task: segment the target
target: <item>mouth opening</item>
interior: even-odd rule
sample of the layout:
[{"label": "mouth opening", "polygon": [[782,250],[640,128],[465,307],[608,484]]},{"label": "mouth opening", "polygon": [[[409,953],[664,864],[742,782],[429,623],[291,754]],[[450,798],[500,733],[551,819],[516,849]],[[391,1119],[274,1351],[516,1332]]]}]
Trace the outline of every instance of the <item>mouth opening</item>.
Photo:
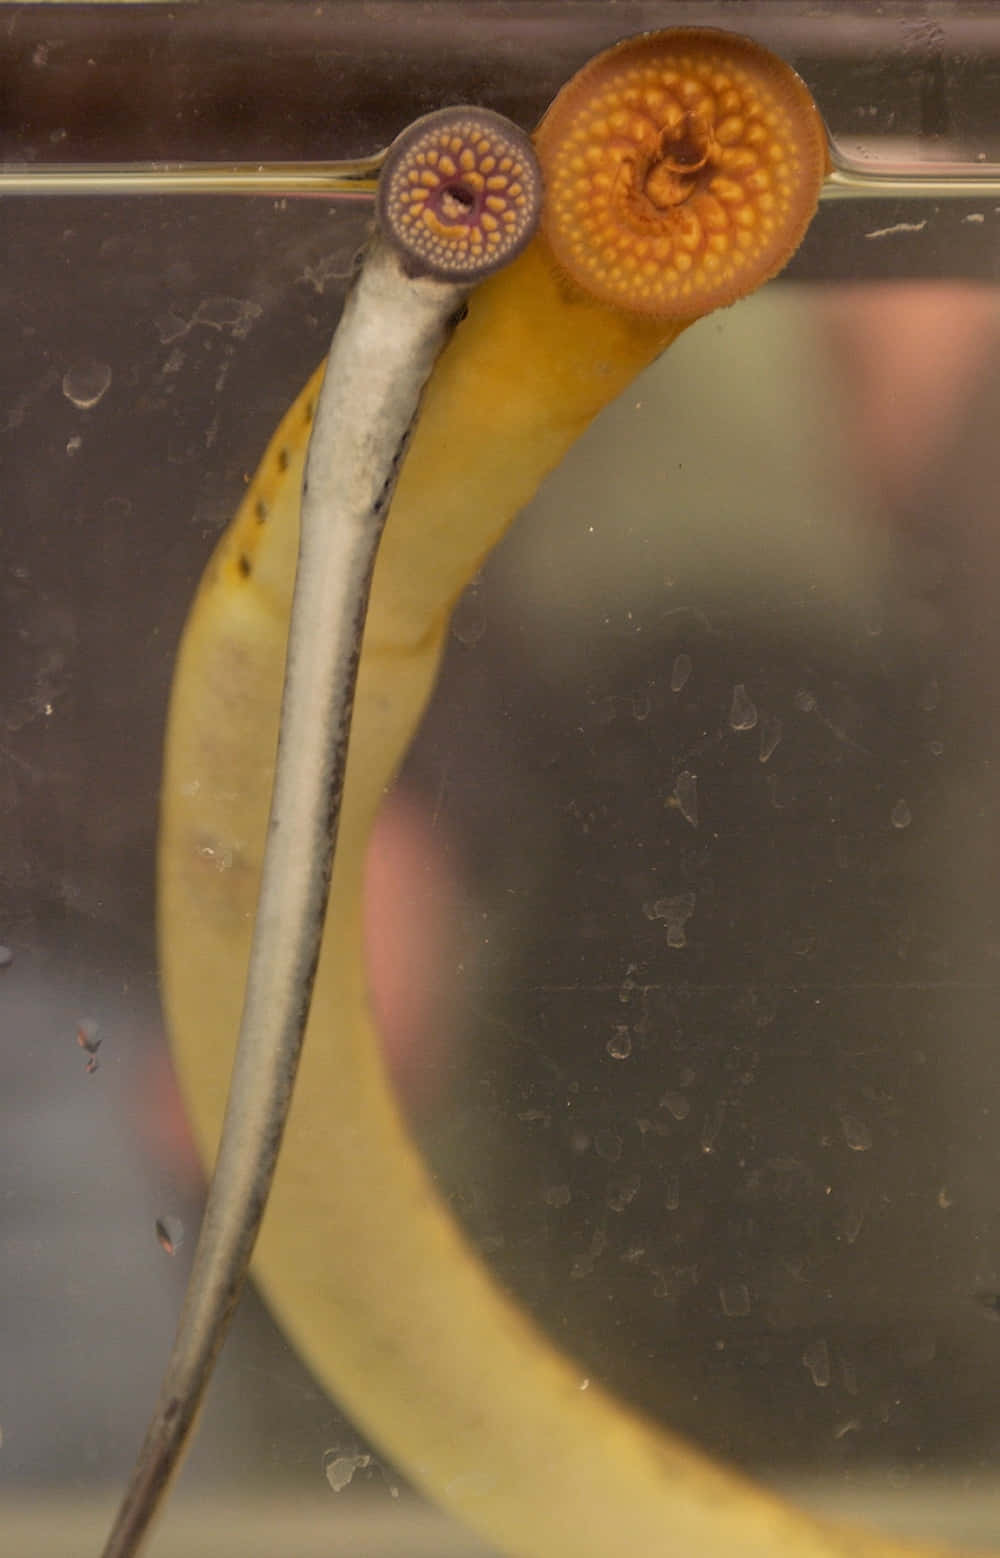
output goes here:
[{"label": "mouth opening", "polygon": [[430,196],[428,204],[442,223],[449,225],[465,224],[471,226],[479,219],[481,203],[478,193],[467,185],[459,182],[451,182],[444,185]]}]

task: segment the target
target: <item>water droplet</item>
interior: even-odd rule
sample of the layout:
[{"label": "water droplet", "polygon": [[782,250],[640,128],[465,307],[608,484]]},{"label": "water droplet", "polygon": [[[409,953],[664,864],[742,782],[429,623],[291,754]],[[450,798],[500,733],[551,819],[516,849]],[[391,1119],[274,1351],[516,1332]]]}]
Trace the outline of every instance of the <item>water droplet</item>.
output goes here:
[{"label": "water droplet", "polygon": [[846,1145],[851,1151],[860,1152],[869,1150],[872,1145],[872,1132],[865,1122],[850,1114],[841,1117],[841,1125]]},{"label": "water droplet", "polygon": [[681,1122],[689,1116],[691,1108],[690,1100],[681,1093],[669,1089],[664,1092],[659,1101],[660,1107],[667,1109],[676,1121]]},{"label": "water droplet", "polygon": [[900,830],[906,829],[912,821],[912,814],[906,800],[901,798],[894,805],[890,814],[890,820],[893,828]]},{"label": "water droplet", "polygon": [[618,1000],[623,1004],[628,1004],[635,990],[641,988],[632,977],[637,971],[637,964],[629,964],[618,992]]},{"label": "water droplet", "polygon": [[456,640],[467,647],[471,647],[482,639],[486,630],[486,614],[479,589],[473,584],[459,599],[452,614],[451,627],[452,633]]},{"label": "water droplet", "polygon": [[602,1255],[606,1246],[606,1236],[602,1230],[598,1229],[594,1233],[591,1239],[589,1251],[574,1260],[570,1269],[570,1277],[575,1280],[581,1280],[592,1275],[597,1261]]},{"label": "water droplet", "polygon": [[545,1204],[554,1208],[562,1208],[569,1204],[572,1198],[570,1187],[564,1184],[544,1188],[542,1199]]},{"label": "water droplet", "polygon": [[106,393],[111,383],[112,373],[110,366],[95,359],[85,359],[67,370],[62,379],[62,393],[77,409],[88,410],[97,405]]},{"label": "water droplet", "polygon": [[844,1355],[841,1350],[840,1355],[840,1372],[844,1387],[847,1393],[852,1396],[857,1397],[860,1389],[857,1367],[854,1361]]},{"label": "water droplet", "polygon": [[672,668],[670,686],[671,692],[676,694],[682,691],[690,676],[693,668],[693,663],[691,657],[685,653],[680,653],[675,657]]},{"label": "water droplet", "polygon": [[647,719],[652,710],[652,701],[647,692],[632,694],[631,701],[633,718],[639,723]]},{"label": "water droplet", "polygon": [[720,1101],[706,1115],[703,1121],[700,1136],[700,1146],[703,1153],[710,1154],[714,1151],[725,1117],[726,1106],[724,1101]]},{"label": "water droplet", "polygon": [[683,948],[686,944],[685,924],[694,912],[696,904],[696,894],[690,890],[682,893],[659,899],[650,904],[644,905],[644,912],[650,920],[661,919],[665,921],[667,926],[667,944],[674,948]]},{"label": "water droplet", "polygon": [[722,1283],[719,1288],[720,1303],[725,1316],[731,1318],[745,1317],[751,1310],[751,1298],[748,1286],[742,1282]]},{"label": "water droplet", "polygon": [[340,1454],[328,1451],[329,1458],[324,1463],[325,1476],[332,1490],[337,1494],[348,1486],[358,1470],[367,1468],[371,1463],[371,1455],[366,1453],[350,1454]]},{"label": "water droplet", "polygon": [[698,827],[698,799],[696,774],[684,769],[677,777],[673,794],[677,807],[687,822],[693,827]]},{"label": "water droplet", "polygon": [[596,1131],[594,1138],[594,1148],[599,1157],[608,1162],[617,1162],[621,1158],[623,1145],[622,1138],[614,1131],[608,1128],[602,1128]]},{"label": "water droplet", "polygon": [[8,946],[4,945],[0,945],[0,970],[4,970],[12,964],[14,955],[12,949]]},{"label": "water droplet", "polygon": [[158,1242],[165,1253],[171,1256],[175,1255],[183,1243],[184,1239],[184,1229],[182,1220],[171,1214],[155,1220],[155,1231]]},{"label": "water droplet", "polygon": [[808,713],[814,712],[819,704],[815,694],[808,690],[801,690],[795,694],[793,701],[794,706],[799,712]]},{"label": "water droplet", "polygon": [[605,1200],[609,1210],[619,1214],[623,1212],[634,1200],[641,1186],[641,1177],[636,1174],[613,1183],[608,1189]]},{"label": "water droplet", "polygon": [[944,754],[944,743],[939,740],[931,740],[928,744],[928,751],[932,756],[939,757]]},{"label": "water droplet", "polygon": [[841,1231],[848,1244],[853,1244],[857,1239],[863,1226],[865,1217],[865,1208],[863,1204],[857,1204],[846,1209],[841,1220]]},{"label": "water droplet", "polygon": [[775,715],[770,715],[765,717],[761,725],[759,759],[762,764],[767,763],[782,739],[783,729],[781,718]]},{"label": "water droplet", "polygon": [[749,730],[755,727],[758,721],[758,709],[747,693],[744,684],[735,684],[733,691],[729,716],[730,727],[735,731]]},{"label": "water droplet", "polygon": [[808,1370],[816,1387],[823,1388],[829,1386],[831,1377],[829,1348],[825,1339],[818,1339],[808,1345],[802,1355],[802,1362]]},{"label": "water droplet", "polygon": [[607,1041],[606,1050],[610,1058],[617,1060],[626,1060],[632,1053],[632,1040],[628,1027],[624,1025],[616,1025],[614,1033],[611,1038]]},{"label": "water droplet", "polygon": [[941,687],[936,677],[931,677],[921,690],[918,701],[920,709],[926,712],[931,712],[938,708],[941,700]]}]

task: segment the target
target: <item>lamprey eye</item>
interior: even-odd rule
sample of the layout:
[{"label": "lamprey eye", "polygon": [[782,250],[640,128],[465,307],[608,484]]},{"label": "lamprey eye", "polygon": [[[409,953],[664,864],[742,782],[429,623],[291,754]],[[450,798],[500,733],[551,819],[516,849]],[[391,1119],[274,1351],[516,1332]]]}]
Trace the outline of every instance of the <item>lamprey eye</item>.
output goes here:
[{"label": "lamprey eye", "polygon": [[507,119],[486,109],[457,106],[425,116],[406,129],[391,146],[379,180],[376,209],[380,230],[410,261],[414,270],[444,281],[474,281],[505,265],[527,244],[537,227],[543,191],[538,163],[529,138]]},{"label": "lamprey eye", "polygon": [[712,29],[679,29],[626,41],[591,61],[555,98],[535,137],[547,188],[542,230],[558,267],[585,291],[607,304],[649,316],[693,319],[743,296],[778,271],[796,249],[813,214],[828,166],[828,143],[822,120],[804,83],[787,64],[748,39]]}]

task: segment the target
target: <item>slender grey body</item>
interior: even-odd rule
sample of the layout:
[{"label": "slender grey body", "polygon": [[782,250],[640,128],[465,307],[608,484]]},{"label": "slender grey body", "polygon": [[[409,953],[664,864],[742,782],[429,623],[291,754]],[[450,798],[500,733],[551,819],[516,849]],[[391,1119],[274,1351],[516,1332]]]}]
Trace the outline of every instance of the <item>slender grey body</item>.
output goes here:
[{"label": "slender grey body", "polygon": [[[334,337],[313,423],[303,487],[299,545],[271,811],[241,1024],[218,1155],[179,1325],[156,1407],[102,1558],[135,1558],[179,1462],[243,1287],[276,1166],[304,1036],[327,906],[361,642],[377,548],[424,385],[474,283],[523,248],[537,222],[541,185],[530,144],[514,125],[482,110],[452,108],[417,122],[393,144],[383,176],[391,175],[396,150],[412,155],[415,137],[475,118],[479,134],[492,128],[517,146],[535,177],[528,222],[478,269],[467,266],[460,279],[432,275],[403,237],[377,235],[350,291]],[[469,202],[460,188],[458,210]]]}]

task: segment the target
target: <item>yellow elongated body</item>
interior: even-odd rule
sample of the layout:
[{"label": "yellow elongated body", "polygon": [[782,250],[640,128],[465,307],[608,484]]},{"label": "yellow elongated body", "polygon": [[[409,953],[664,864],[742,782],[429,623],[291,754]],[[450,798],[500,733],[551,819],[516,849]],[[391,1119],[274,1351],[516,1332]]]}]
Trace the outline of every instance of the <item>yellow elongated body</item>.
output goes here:
[{"label": "yellow elongated body", "polygon": [[[597,304],[563,276],[545,242],[534,242],[517,261],[474,293],[467,318],[435,370],[392,508],[375,576],[360,673],[337,855],[309,1030],[279,1169],[254,1261],[257,1280],[290,1340],[357,1421],[414,1480],[506,1552],[526,1558],[607,1558],[611,1554],[888,1555],[908,1550],[892,1541],[840,1533],[790,1509],[591,1387],[491,1282],[441,1206],[398,1115],[369,1015],[361,933],[362,872],[370,826],[431,693],[450,609],[491,546],[590,420],[690,321]],[[160,835],[159,914],[164,997],[179,1076],[205,1161],[215,1152],[237,1031],[266,822],[297,541],[299,492],[316,375],[278,428],[252,486],[208,567],[183,637],[170,712]]]}]

